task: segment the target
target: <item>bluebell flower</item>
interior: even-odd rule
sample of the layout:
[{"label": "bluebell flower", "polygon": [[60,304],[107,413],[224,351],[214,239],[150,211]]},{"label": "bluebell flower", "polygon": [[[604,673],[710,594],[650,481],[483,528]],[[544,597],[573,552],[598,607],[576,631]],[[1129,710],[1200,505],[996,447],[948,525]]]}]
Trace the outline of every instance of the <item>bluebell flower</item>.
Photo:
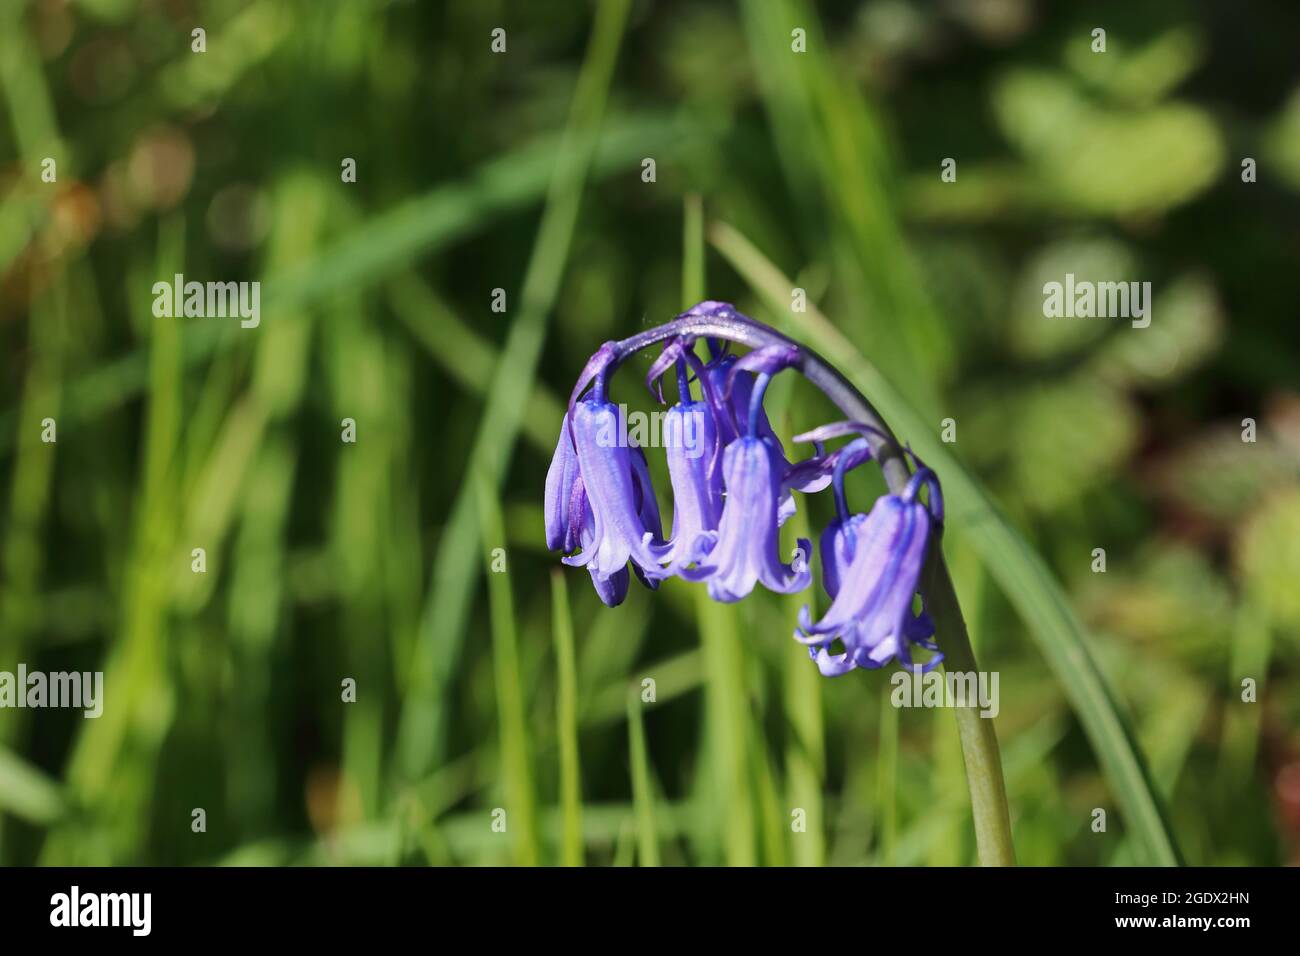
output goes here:
[{"label": "bluebell flower", "polygon": [[584,368],[574,389],[560,431],[556,448],[546,477],[544,503],[544,519],[547,548],[568,553],[579,546],[579,535],[584,522],[584,510],[579,501],[584,502],[583,489],[572,427],[574,405],[577,398],[592,380],[606,371],[613,357],[613,343],[605,343],[591,358]]},{"label": "bluebell flower", "polygon": [[[660,564],[669,550],[662,540],[657,505],[642,450],[620,443],[619,408],[595,397],[575,403],[569,421],[587,505],[592,519],[588,540],[580,540],[581,553],[563,559],[567,565],[588,567],[595,581],[602,583],[626,569],[630,559],[640,578],[651,584],[665,576]],[[571,505],[568,520],[575,521]]]},{"label": "bluebell flower", "polygon": [[[910,668],[912,643],[935,651],[933,622],[923,610],[918,615],[913,609],[933,530],[942,520],[942,501],[937,480],[931,471],[920,466],[900,495],[888,494],[879,497],[869,514],[848,515],[843,498],[843,474],[854,456],[849,450],[861,450],[867,443],[861,438],[844,449],[834,474],[839,516],[825,531],[821,543],[824,583],[833,600],[823,619],[813,624],[807,605],[801,611],[795,638],[810,646],[810,654],[824,676],[836,676],[857,668],[878,668],[896,658]],[[929,506],[917,498],[922,487],[930,488]],[[937,665],[941,658],[937,653],[923,668],[927,670]],[[831,649],[836,640],[842,645],[842,652]]]},{"label": "bluebell flower", "polygon": [[[681,399],[665,413],[662,431],[673,496],[673,523],[668,557],[669,571],[674,573],[692,561],[701,535],[717,530],[721,518],[724,493],[718,427],[718,399],[690,340],[678,339],[669,343],[647,374],[647,385],[660,401],[664,400],[660,380],[669,367],[676,366]],[[690,368],[695,368],[705,398],[701,401],[695,400],[690,391]]]},{"label": "bluebell flower", "polygon": [[[768,350],[758,350],[743,359],[707,370],[715,396],[721,384],[722,398],[733,416],[732,427],[739,435],[726,446],[723,459],[724,503],[718,530],[698,537],[692,558],[698,566],[679,571],[688,580],[707,580],[711,598],[730,603],[747,596],[760,581],[773,592],[790,593],[806,587],[811,578],[808,568],[809,544],[801,539],[797,553],[805,556],[799,567],[780,562],[778,530],[782,519],[782,499],[790,494],[783,484],[788,466],[777,439],[761,423],[767,421],[762,406],[763,395],[771,375],[792,363],[797,356],[789,349],[777,355]],[[742,416],[732,405],[736,376],[752,367],[756,372]]]},{"label": "bluebell flower", "polygon": [[[800,563],[787,565],[780,561],[778,529],[793,500],[785,481],[789,466],[762,408],[763,395],[772,374],[797,362],[798,352],[791,348],[758,349],[741,359],[719,356],[698,375],[715,414],[718,434],[734,435],[723,452],[724,501],[718,528],[696,536],[693,548],[678,557],[673,569],[689,580],[707,581],[711,598],[730,603],[744,598],[760,582],[773,591],[789,593],[805,588],[812,578],[808,569],[809,543],[800,539],[796,553],[804,556]],[[735,401],[738,394],[744,397],[743,404]],[[682,566],[694,562],[694,569]]]},{"label": "bluebell flower", "polygon": [[[682,316],[677,337],[655,337],[653,331],[621,343],[606,343],[588,362],[576,384],[546,483],[545,520],[548,547],[571,554],[564,563],[587,567],[600,598],[612,606],[625,598],[632,572],[651,588],[670,575],[706,582],[713,600],[740,601],[759,584],[781,594],[802,590],[811,583],[809,542],[800,538],[793,563],[781,562],[778,528],[794,509],[793,490],[812,493],[834,484],[837,515],[819,539],[823,581],[832,605],[817,623],[805,605],[795,637],[806,645],[823,674],[834,676],[858,668],[877,668],[895,659],[911,668],[913,646],[935,651],[923,669],[939,664],[933,624],[918,591],[929,548],[944,518],[938,478],[908,451],[917,470],[901,493],[881,496],[869,513],[850,514],[844,497],[844,475],[894,438],[875,428],[854,422],[829,423],[794,439],[815,444],[813,456],[792,465],[762,406],[767,386],[777,372],[818,360],[792,343],[772,338],[739,358],[709,335],[716,329],[747,337],[755,324],[724,303],[705,302]],[[662,431],[673,495],[672,536],[666,541],[644,451],[625,442],[617,408],[605,400],[609,374],[635,350],[660,341],[667,343],[647,375],[647,383],[662,403],[662,377],[675,366],[680,398],[665,414]],[[827,454],[823,442],[848,435],[868,435]],[[711,357],[706,363],[693,351],[698,329],[704,332]],[[821,370],[814,381],[826,390],[827,374]]]},{"label": "bluebell flower", "polygon": [[805,556],[801,564],[789,565],[781,563],[779,553],[778,518],[782,471],[779,454],[767,439],[747,434],[728,445],[724,452],[723,471],[726,495],[718,531],[700,536],[694,556],[698,567],[679,570],[682,577],[696,581],[707,580],[711,598],[724,602],[736,602],[747,596],[758,582],[777,593],[792,593],[807,587],[811,579],[807,558],[811,552],[810,543],[802,538],[798,542],[799,553]]},{"label": "bluebell flower", "polygon": [[[565,563],[588,567],[597,594],[606,605],[616,606],[625,599],[630,578],[627,564],[630,558],[639,579],[653,590],[663,575],[659,567],[663,546],[660,516],[644,452],[639,447],[617,447],[617,409],[608,403],[578,402],[572,414],[566,414],[545,484],[544,517],[547,548],[566,553],[580,549],[579,555],[564,559]],[[589,474],[599,490],[593,496],[588,483]],[[581,463],[584,456],[589,464],[585,472]]]},{"label": "bluebell flower", "polygon": [[675,404],[665,415],[665,429],[671,434],[683,435],[682,429],[693,428],[700,447],[694,451],[683,441],[666,442],[666,454],[673,496],[672,532],[667,560],[672,569],[678,569],[693,561],[700,536],[717,530],[722,516],[724,495],[722,469],[712,452],[716,439],[716,429],[706,404],[701,401]]},{"label": "bluebell flower", "polygon": [[[712,446],[719,451],[747,431],[766,439],[777,452],[783,477],[779,520],[781,524],[796,511],[792,490],[811,494],[829,485],[833,461],[825,462],[815,458],[793,465],[787,459],[780,439],[771,425],[760,396],[755,400],[754,391],[759,375],[765,375],[764,382],[778,371],[796,363],[799,356],[797,348],[783,346],[756,350],[740,359],[720,349],[707,364],[702,364],[691,349],[691,339],[685,338],[672,341],[652,366],[647,378],[648,387],[663,401],[662,388],[656,389],[656,383],[668,368],[677,363],[683,405],[691,405],[693,411],[707,416]],[[688,364],[696,373],[704,398],[703,407],[691,401],[685,368]],[[705,472],[713,489],[720,495],[723,487],[712,460]],[[697,306],[697,311],[711,306],[724,313],[732,308],[724,303],[705,302]]]},{"label": "bluebell flower", "polygon": [[[566,413],[557,445],[546,479],[544,506],[544,514],[547,548],[567,553],[580,547],[586,549],[594,540],[595,531],[594,516],[588,504],[569,425],[569,419]],[[600,579],[591,568],[593,585],[602,602],[611,607],[619,605],[626,598],[630,576],[626,568]]]},{"label": "bluebell flower", "polygon": [[[843,476],[849,471],[871,458],[871,449],[866,442],[854,442],[831,453],[812,458],[796,467],[793,475],[787,480],[801,480],[810,485],[817,482],[829,483],[835,476],[840,476],[835,488],[837,513],[820,537],[819,548],[823,586],[829,596],[833,599],[838,595],[841,575],[853,554],[853,545],[867,516],[863,514],[849,515],[844,501]],[[853,423],[836,424],[795,436],[795,441],[816,441],[849,433],[848,424],[854,431],[858,427]]]}]

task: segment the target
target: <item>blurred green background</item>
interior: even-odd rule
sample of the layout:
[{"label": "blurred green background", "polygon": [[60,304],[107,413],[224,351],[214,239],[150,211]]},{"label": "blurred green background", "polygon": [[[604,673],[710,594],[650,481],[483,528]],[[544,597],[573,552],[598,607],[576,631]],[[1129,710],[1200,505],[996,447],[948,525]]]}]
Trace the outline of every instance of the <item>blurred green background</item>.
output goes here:
[{"label": "blurred green background", "polygon": [[[589,353],[704,298],[722,299],[817,346],[884,405],[907,410],[895,427],[919,448],[955,420],[945,483],[955,496],[944,544],[983,668],[1000,672],[1000,736],[1019,861],[1031,865],[1159,862],[1150,834],[1162,830],[1188,863],[1277,865],[1300,859],[1300,336],[1300,82],[1295,4],[976,2],[348,2],[326,0],[7,0],[0,16],[0,670],[104,670],[105,712],[0,710],[0,863],[489,864],[969,864],[976,857],[953,714],[890,707],[887,671],[825,681],[789,635],[806,594],[718,607],[678,580],[610,611],[542,545],[541,492],[565,397]],[[1043,319],[1041,284],[1066,274],[1154,284],[1153,325]],[[154,319],[151,286],[181,271],[191,280],[261,280],[260,327],[217,318]],[[768,402],[785,436],[832,415],[806,385],[781,383]],[[1091,697],[1074,683],[1075,646],[1087,648],[1111,694]],[[648,355],[615,380],[618,399],[650,408],[639,381]],[[1148,773],[1124,774],[1123,725],[1131,727]],[[830,502],[804,500],[796,526],[823,527]],[[879,479],[855,476],[854,504],[865,509]],[[807,290],[809,313],[790,310],[791,287]],[[1241,702],[1243,678],[1257,681],[1258,702]],[[356,420],[356,444],[340,441],[342,419]],[[666,514],[665,468],[652,453]]]}]

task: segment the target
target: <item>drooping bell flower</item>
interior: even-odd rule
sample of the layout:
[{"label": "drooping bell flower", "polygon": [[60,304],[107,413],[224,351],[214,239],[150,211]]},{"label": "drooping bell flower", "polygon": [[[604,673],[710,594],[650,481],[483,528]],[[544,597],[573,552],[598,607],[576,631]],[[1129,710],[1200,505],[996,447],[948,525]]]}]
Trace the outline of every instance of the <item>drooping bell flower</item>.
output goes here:
[{"label": "drooping bell flower", "polygon": [[856,514],[844,521],[837,517],[824,530],[819,541],[819,554],[822,572],[823,587],[832,600],[839,594],[841,575],[849,564],[854,552],[853,545],[866,519],[866,514]]},{"label": "drooping bell flower", "polygon": [[[726,496],[719,528],[699,537],[694,556],[698,567],[679,570],[680,575],[688,580],[707,581],[711,598],[724,602],[736,602],[747,596],[758,582],[777,593],[792,593],[807,587],[811,579],[806,557],[802,565],[781,563],[779,552],[778,513],[781,490],[779,454],[766,439],[745,435],[725,448],[723,467]],[[810,542],[800,538],[797,552],[806,556],[811,554]]]},{"label": "drooping bell flower", "polygon": [[[795,510],[792,491],[814,494],[830,484],[834,458],[822,459],[822,442],[816,437],[805,439],[816,443],[817,456],[793,465],[787,459],[780,439],[772,427],[762,403],[762,394],[754,400],[754,387],[760,374],[770,375],[797,363],[799,355],[797,348],[784,346],[760,349],[740,359],[718,347],[708,364],[702,364],[692,350],[692,339],[685,337],[672,341],[653,365],[647,377],[647,386],[663,401],[662,388],[656,389],[655,383],[672,364],[677,364],[683,405],[707,417],[704,425],[710,430],[712,447],[718,452],[747,431],[749,420],[753,412],[753,433],[768,440],[778,453],[783,473],[780,518],[782,524]],[[703,393],[703,403],[692,403],[685,365],[694,371]],[[711,460],[706,474],[720,501],[722,489],[719,471]],[[732,309],[728,304],[707,302],[699,304],[690,314],[709,306],[716,307],[717,314],[725,314]]]},{"label": "drooping bell flower", "polygon": [[570,425],[587,503],[592,515],[591,535],[577,555],[563,558],[566,565],[587,567],[599,583],[626,569],[629,559],[641,578],[650,584],[665,576],[660,565],[668,550],[661,537],[658,510],[642,450],[622,443],[618,407],[596,396],[576,402],[570,414]]},{"label": "drooping bell flower", "polygon": [[[837,513],[820,537],[819,546],[823,585],[828,595],[833,599],[837,596],[842,573],[854,553],[853,546],[859,531],[867,516],[862,514],[850,515],[845,504],[843,476],[873,455],[867,442],[854,442],[833,452],[815,457],[794,467],[786,481],[802,481],[807,485],[820,484],[822,488],[834,480]],[[795,436],[795,442],[817,442],[819,447],[821,441],[853,432],[859,427],[854,423],[838,423]]]},{"label": "drooping bell flower", "polygon": [[[569,426],[569,418],[566,413],[555,453],[548,471],[545,488],[544,513],[547,548],[567,553],[579,548],[588,548],[594,540],[595,532],[594,516],[588,503]],[[593,585],[602,602],[611,607],[619,605],[626,598],[630,577],[627,568],[603,578],[597,577],[594,566],[591,571]]]},{"label": "drooping bell flower", "polygon": [[745,414],[743,434],[726,446],[723,459],[725,494],[722,517],[717,531],[700,537],[694,554],[698,566],[678,572],[688,580],[707,580],[711,598],[725,602],[735,602],[747,596],[758,582],[777,593],[792,593],[806,587],[812,578],[807,564],[811,550],[808,541],[799,539],[797,553],[805,556],[800,565],[781,563],[779,552],[779,526],[786,462],[775,441],[759,433],[763,394],[772,374],[797,360],[791,349],[763,350],[753,352],[736,362],[732,375],[752,369],[757,372]]},{"label": "drooping bell flower", "polygon": [[[724,491],[716,415],[717,399],[689,340],[679,339],[669,344],[647,374],[647,385],[663,402],[662,387],[657,383],[669,367],[676,366],[681,400],[669,408],[664,417],[662,432],[673,495],[673,521],[667,561],[670,574],[691,562],[700,536],[717,529],[721,518]],[[691,396],[689,367],[695,368],[704,393],[704,400],[696,400]]]},{"label": "drooping bell flower", "polygon": [[[567,553],[580,548],[579,555],[564,558],[565,563],[587,567],[599,598],[612,607],[625,599],[629,583],[628,560],[641,582],[654,589],[663,575],[658,562],[664,547],[658,506],[643,450],[623,442],[618,409],[604,400],[606,376],[615,359],[613,343],[606,343],[589,360],[574,388],[546,480],[544,510],[547,547]],[[593,381],[597,384],[586,401],[577,400]]]},{"label": "drooping bell flower", "polygon": [[573,406],[576,399],[591,381],[607,369],[612,359],[611,343],[606,343],[590,359],[580,375],[561,426],[556,448],[546,477],[544,500],[544,518],[547,549],[568,553],[580,545],[579,535],[584,522],[583,506],[577,502],[585,502],[579,465],[572,428]]},{"label": "drooping bell flower", "polygon": [[[713,420],[704,402],[693,402],[674,405],[665,414],[665,429],[669,434],[684,435],[693,430],[701,447],[695,452],[686,441],[666,442],[666,454],[673,495],[672,534],[670,540],[670,550],[665,559],[673,570],[692,560],[700,536],[718,530],[723,510],[723,492],[722,469],[712,458],[712,449],[716,440]],[[714,472],[708,473],[712,463]]]},{"label": "drooping bell flower", "polygon": [[[896,657],[906,667],[912,667],[911,644],[934,650],[932,622],[927,614],[912,611],[932,532],[942,521],[942,501],[937,478],[926,468],[920,466],[900,495],[888,494],[879,497],[869,514],[848,515],[843,496],[843,474],[852,457],[847,450],[865,445],[864,438],[847,445],[834,477],[840,517],[826,530],[821,543],[826,587],[834,600],[822,620],[812,623],[807,605],[801,610],[796,639],[810,646],[810,654],[824,676],[836,676],[858,668],[879,668]],[[917,498],[922,486],[931,489],[929,506]],[[941,657],[937,654],[923,666],[927,670],[937,665]],[[835,653],[831,647],[837,640],[844,650]]]}]

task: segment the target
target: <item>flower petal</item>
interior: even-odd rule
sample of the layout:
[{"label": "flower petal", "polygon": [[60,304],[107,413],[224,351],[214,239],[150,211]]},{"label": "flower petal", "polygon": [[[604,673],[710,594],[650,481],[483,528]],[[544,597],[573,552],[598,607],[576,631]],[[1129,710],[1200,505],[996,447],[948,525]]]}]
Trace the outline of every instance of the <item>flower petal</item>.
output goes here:
[{"label": "flower petal", "polygon": [[820,542],[820,556],[824,589],[833,600],[839,594],[841,577],[855,553],[854,543],[868,517],[864,514],[850,515],[847,529],[837,517],[830,523],[823,533]]},{"label": "flower petal", "polygon": [[834,521],[822,538],[823,581],[834,600],[821,621],[813,623],[806,605],[800,612],[796,640],[824,649],[837,637],[845,647],[844,661],[836,655],[815,658],[823,672],[843,667],[845,661],[867,668],[880,667],[895,657],[910,667],[909,643],[922,643],[934,632],[928,615],[913,615],[912,608],[927,550],[932,521],[929,510],[919,502],[891,494],[880,497],[868,515],[853,515],[845,525]]},{"label": "flower petal", "polygon": [[577,566],[590,566],[593,574],[602,580],[624,568],[629,559],[633,560],[647,577],[652,579],[665,576],[659,564],[668,547],[657,540],[658,512],[642,452],[622,444],[618,409],[610,403],[587,400],[576,404],[572,419],[578,460],[587,497],[594,519],[592,538],[580,555],[564,559],[566,563]]},{"label": "flower petal", "polygon": [[569,419],[566,414],[562,423],[556,449],[547,473],[545,486],[544,515],[547,549],[568,552],[577,545],[571,533],[572,523],[569,510],[575,483],[579,478],[579,465],[569,428]]},{"label": "flower petal", "polygon": [[667,461],[673,492],[673,517],[670,564],[685,565],[693,560],[696,541],[703,532],[717,530],[723,506],[723,485],[720,468],[709,474],[710,459],[716,436],[712,417],[708,405],[701,401],[674,405],[665,414],[663,428]]},{"label": "flower petal", "polygon": [[[812,574],[806,567],[796,569],[781,562],[778,551],[779,455],[767,440],[746,435],[729,445],[724,454],[725,502],[716,538],[702,566],[685,576],[695,580],[707,578],[711,596],[717,601],[734,602],[749,594],[758,581],[777,593],[791,593],[807,586]],[[805,556],[811,549],[807,541],[799,541]]]},{"label": "flower petal", "polygon": [[608,607],[616,607],[624,601],[628,592],[630,577],[628,569],[626,567],[602,580],[593,572],[591,577],[594,588],[601,601]]}]

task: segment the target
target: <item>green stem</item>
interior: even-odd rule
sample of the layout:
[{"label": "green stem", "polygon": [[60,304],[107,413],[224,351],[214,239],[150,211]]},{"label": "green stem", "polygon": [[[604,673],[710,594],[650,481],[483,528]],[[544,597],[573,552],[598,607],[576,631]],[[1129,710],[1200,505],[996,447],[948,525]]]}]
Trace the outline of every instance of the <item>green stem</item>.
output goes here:
[{"label": "green stem", "polygon": [[[971,802],[979,859],[983,866],[1015,866],[1015,856],[999,746],[992,718],[981,716],[979,703],[969,702],[955,708]],[[977,665],[964,620],[947,567],[937,546],[930,564],[928,586],[925,590],[927,609],[935,623],[937,642],[944,655],[944,668],[950,672],[977,673]]]}]

